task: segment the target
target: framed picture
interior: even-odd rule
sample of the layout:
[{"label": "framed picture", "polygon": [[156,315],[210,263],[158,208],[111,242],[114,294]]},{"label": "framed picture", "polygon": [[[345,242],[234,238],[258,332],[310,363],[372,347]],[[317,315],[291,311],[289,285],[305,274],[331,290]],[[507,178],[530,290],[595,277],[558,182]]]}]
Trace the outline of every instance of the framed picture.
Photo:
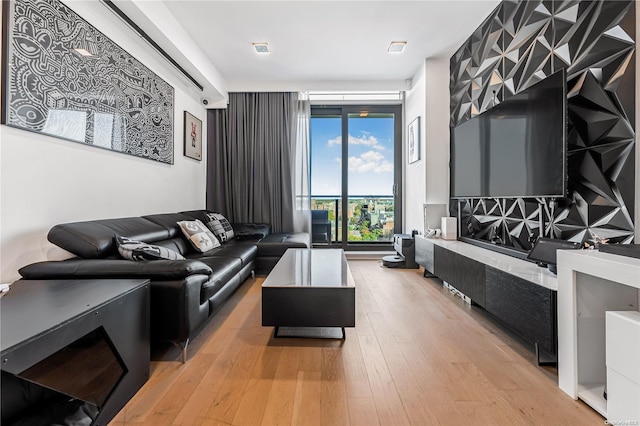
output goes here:
[{"label": "framed picture", "polygon": [[416,117],[408,126],[407,143],[407,153],[408,163],[413,163],[420,160],[420,117]]},{"label": "framed picture", "polygon": [[195,159],[200,161],[202,158],[202,121],[186,111],[184,113],[184,156]]},{"label": "framed picture", "polygon": [[3,39],[2,124],[83,144],[136,156],[173,165],[174,142],[173,125],[174,88],[64,4],[57,0],[15,0],[3,3]]}]

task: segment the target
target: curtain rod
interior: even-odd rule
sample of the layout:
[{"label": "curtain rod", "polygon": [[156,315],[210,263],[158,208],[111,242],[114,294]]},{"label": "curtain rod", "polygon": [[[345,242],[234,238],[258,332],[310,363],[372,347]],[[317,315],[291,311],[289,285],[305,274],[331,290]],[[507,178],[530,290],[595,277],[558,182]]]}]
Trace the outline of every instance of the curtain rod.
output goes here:
[{"label": "curtain rod", "polygon": [[198,88],[201,92],[205,88],[193,77],[176,61],[163,49],[140,27],[132,20],[119,8],[110,0],[101,0],[103,4],[104,4],[108,7],[130,27],[146,41],[161,55],[167,60]]}]

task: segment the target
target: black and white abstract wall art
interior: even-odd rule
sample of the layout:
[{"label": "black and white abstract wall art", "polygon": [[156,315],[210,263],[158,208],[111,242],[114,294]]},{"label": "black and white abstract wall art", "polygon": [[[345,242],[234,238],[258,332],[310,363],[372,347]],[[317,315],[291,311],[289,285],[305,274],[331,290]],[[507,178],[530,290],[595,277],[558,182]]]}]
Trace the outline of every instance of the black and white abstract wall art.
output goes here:
[{"label": "black and white abstract wall art", "polygon": [[173,165],[173,118],[174,88],[58,0],[15,0],[4,4],[3,75],[3,124],[35,132],[120,152]]},{"label": "black and white abstract wall art", "polygon": [[567,132],[568,198],[559,200],[539,199],[499,199],[451,201],[451,214],[461,214],[461,235],[487,240],[497,237],[506,245],[527,250],[531,247],[532,236],[539,235],[539,217],[543,218],[545,236],[577,242],[587,242],[596,236],[609,239],[610,243],[631,243],[634,238],[635,171],[634,156],[637,148],[635,122],[635,79],[636,21],[634,1],[578,0],[536,0],[526,1],[504,0],[450,59],[450,127],[456,126],[561,69],[565,69],[567,76],[568,127]]}]

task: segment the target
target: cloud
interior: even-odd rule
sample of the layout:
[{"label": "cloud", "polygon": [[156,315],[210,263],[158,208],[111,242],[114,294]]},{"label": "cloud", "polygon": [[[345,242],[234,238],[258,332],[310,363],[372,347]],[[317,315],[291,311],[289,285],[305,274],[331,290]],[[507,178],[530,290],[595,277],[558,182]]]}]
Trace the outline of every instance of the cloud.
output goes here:
[{"label": "cloud", "polygon": [[[374,136],[369,134],[369,132],[363,132],[363,135],[359,137],[351,135],[349,135],[349,145],[362,145],[370,147],[379,151],[385,150],[384,146],[380,145],[379,140]],[[328,146],[342,145],[342,139],[339,135],[338,137],[328,140]]]},{"label": "cloud", "polygon": [[337,137],[332,139],[329,139],[327,145],[330,146],[341,145],[342,141],[341,135]]},{"label": "cloud", "polygon": [[360,137],[355,137],[349,134],[349,145],[365,145],[377,150],[384,150],[384,147],[380,145],[378,139],[374,136],[370,135],[368,136],[364,135]]},{"label": "cloud", "polygon": [[349,157],[349,171],[352,172],[364,173],[368,172],[381,173],[393,171],[393,164],[388,161],[381,152],[372,151],[368,151],[357,157],[355,156]]}]

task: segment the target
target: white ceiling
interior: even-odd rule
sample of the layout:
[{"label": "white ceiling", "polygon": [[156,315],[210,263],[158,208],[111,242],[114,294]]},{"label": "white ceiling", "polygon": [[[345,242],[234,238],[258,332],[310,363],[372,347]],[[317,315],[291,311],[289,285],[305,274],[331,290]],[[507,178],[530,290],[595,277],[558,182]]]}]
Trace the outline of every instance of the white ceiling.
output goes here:
[{"label": "white ceiling", "polygon": [[[354,90],[394,88],[401,82],[411,79],[425,59],[431,57],[449,57],[471,34],[498,4],[500,0],[346,1],[265,1],[164,0],[165,5],[227,82],[227,91],[290,90],[345,90],[349,85]],[[407,41],[405,52],[399,55],[386,53],[389,43],[398,40]],[[252,49],[251,42],[268,42],[272,50],[271,55],[258,55]]]}]

